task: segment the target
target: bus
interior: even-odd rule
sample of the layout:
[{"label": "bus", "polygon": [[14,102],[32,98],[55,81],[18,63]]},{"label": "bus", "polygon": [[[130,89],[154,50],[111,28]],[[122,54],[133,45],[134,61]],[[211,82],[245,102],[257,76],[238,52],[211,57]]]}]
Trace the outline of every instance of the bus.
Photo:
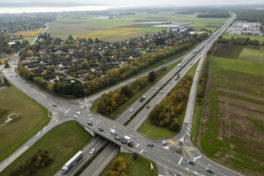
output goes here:
[{"label": "bus", "polygon": [[68,161],[66,163],[62,168],[62,173],[65,173],[70,170],[70,168],[76,165],[79,160],[83,157],[83,153],[84,152],[80,151],[77,153]]}]

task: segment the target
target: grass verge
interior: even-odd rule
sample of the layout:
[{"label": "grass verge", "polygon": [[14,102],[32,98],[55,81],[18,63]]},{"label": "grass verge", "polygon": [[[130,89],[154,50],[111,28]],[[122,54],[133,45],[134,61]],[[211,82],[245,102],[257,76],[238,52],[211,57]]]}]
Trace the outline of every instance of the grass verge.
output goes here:
[{"label": "grass verge", "polygon": [[0,91],[0,111],[4,112],[0,114],[0,122],[7,120],[7,116],[13,113],[19,114],[20,116],[19,118],[8,123],[4,123],[0,125],[0,137],[1,141],[0,150],[0,161],[2,161],[15,151],[19,147],[34,135],[46,125],[49,123],[50,119],[48,116],[48,110],[36,102],[20,91],[16,88],[11,86]]},{"label": "grass verge", "polygon": [[46,134],[38,141],[5,169],[0,175],[7,176],[10,170],[18,167],[21,163],[26,161],[30,157],[37,151],[40,149],[48,151],[54,160],[48,167],[40,170],[36,175],[41,176],[53,175],[79,150],[81,150],[93,137],[83,129],[77,122],[73,121],[69,121],[64,123],[57,126],[50,131]]}]

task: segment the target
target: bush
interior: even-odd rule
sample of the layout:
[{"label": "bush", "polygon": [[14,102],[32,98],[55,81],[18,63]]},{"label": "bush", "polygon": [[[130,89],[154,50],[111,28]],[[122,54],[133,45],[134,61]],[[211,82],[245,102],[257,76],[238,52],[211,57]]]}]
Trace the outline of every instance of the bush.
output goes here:
[{"label": "bush", "polygon": [[48,167],[49,165],[53,160],[51,156],[49,155],[48,151],[45,151],[39,150],[29,159],[25,162],[23,163],[17,168],[13,170],[9,173],[9,176],[19,176],[19,175],[23,176],[27,176],[36,175],[36,174],[40,169]]}]

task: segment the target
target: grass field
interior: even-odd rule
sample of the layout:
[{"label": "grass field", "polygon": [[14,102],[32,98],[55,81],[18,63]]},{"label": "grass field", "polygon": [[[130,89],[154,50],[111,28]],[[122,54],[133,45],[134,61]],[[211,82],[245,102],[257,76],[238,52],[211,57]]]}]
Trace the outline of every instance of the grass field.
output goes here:
[{"label": "grass field", "polygon": [[[139,157],[135,160],[133,160],[133,154],[125,153],[119,153],[115,159],[120,156],[124,158],[128,171],[128,176],[158,176],[158,172],[156,164],[146,159],[141,156],[137,156]],[[107,172],[109,169],[112,163],[112,161],[104,170],[101,176],[107,176]],[[153,166],[153,170],[151,170],[150,162]]]},{"label": "grass field", "polygon": [[226,31],[222,36],[223,38],[230,39],[233,37],[234,38],[250,38],[252,40],[257,40],[261,43],[263,43],[264,41],[264,36],[260,36],[246,35],[234,35],[228,34]]},{"label": "grass field", "polygon": [[2,58],[0,58],[0,65],[1,65],[8,61],[13,55],[13,54],[6,57]]},{"label": "grass field", "polygon": [[77,122],[73,121],[69,121],[59,125],[51,130],[38,141],[9,166],[3,171],[0,175],[6,176],[10,170],[18,167],[21,163],[25,161],[30,157],[37,151],[40,149],[47,150],[54,160],[49,167],[40,170],[36,175],[41,176],[54,175],[58,171],[59,171],[64,164],[76,153],[84,147],[92,138]]},{"label": "grass field", "polygon": [[[166,138],[170,138],[175,136],[176,134],[177,136],[177,132],[167,129],[169,128],[164,128],[153,125],[150,121],[150,119],[148,119],[144,121],[144,122],[138,130],[138,131],[147,136],[151,138],[161,139]],[[196,67],[197,69],[198,61],[189,71],[187,74],[193,77],[195,73]],[[183,113],[179,116],[181,127],[184,120],[185,113]],[[185,110],[183,111],[185,112]]]},{"label": "grass field", "polygon": [[0,122],[4,122],[7,118],[8,114],[17,113],[21,115],[21,117],[17,119],[6,124],[0,124],[0,137],[1,141],[0,150],[0,161],[4,160],[7,157],[12,153],[26,141],[35,134],[46,125],[49,123],[50,119],[48,116],[48,110],[41,106],[24,94],[14,87],[10,87],[0,90]]},{"label": "grass field", "polygon": [[46,32],[53,36],[65,38],[71,33],[74,37],[87,38],[97,38],[108,41],[112,42],[124,40],[141,35],[148,33],[155,33],[166,28],[153,28],[151,24],[145,22],[158,21],[164,20],[162,21],[185,22],[192,22],[189,26],[196,30],[206,29],[213,31],[225,22],[227,20],[224,18],[197,18],[196,15],[198,14],[187,15],[175,14],[174,11],[169,11],[167,12],[149,13],[145,13],[141,12],[134,15],[117,15],[116,18],[108,19],[108,16],[88,15],[78,16],[74,15],[60,18],[56,21],[48,24],[49,28]]},{"label": "grass field", "polygon": [[[230,45],[234,52],[228,56],[223,52],[222,58],[219,51],[227,46],[218,45],[216,50],[217,56],[210,56],[209,76],[207,84],[206,95],[202,106],[196,106],[194,116],[194,123],[191,135],[192,138],[196,136],[195,128],[198,130],[197,143],[198,147],[207,155],[213,159],[246,175],[264,176],[264,145],[263,141],[264,133],[264,90],[263,86],[264,82],[264,54],[261,49],[255,52],[256,48],[249,47],[239,48]],[[201,114],[201,120],[198,119]]]},{"label": "grass field", "polygon": [[14,34],[15,36],[19,36],[22,35],[24,37],[34,37],[40,33],[43,29],[44,28],[38,28],[40,29],[30,31],[26,31],[20,32]]}]

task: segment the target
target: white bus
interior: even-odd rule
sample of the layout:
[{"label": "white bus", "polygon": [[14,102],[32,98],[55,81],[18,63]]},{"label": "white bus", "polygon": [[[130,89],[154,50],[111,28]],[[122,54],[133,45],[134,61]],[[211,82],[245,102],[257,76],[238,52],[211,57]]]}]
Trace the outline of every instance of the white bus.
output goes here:
[{"label": "white bus", "polygon": [[62,173],[66,173],[70,168],[77,164],[77,163],[83,156],[83,155],[82,151],[80,151],[74,155],[62,168]]}]

